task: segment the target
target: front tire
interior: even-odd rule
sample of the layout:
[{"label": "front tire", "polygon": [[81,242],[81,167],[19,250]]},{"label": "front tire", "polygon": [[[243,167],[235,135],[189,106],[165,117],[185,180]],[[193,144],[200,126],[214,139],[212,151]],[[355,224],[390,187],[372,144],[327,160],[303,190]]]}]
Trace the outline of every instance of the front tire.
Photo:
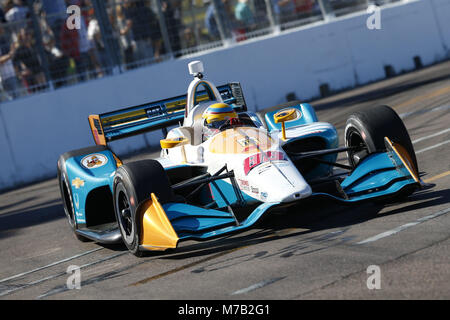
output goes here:
[{"label": "front tire", "polygon": [[161,204],[168,202],[173,198],[173,193],[167,176],[163,168],[160,163],[154,160],[144,160],[126,164],[118,168],[114,180],[114,206],[117,220],[124,244],[125,244],[130,252],[139,257],[143,254],[139,247],[141,240],[141,222],[142,218],[139,214],[139,207],[144,201],[149,199],[152,192],[157,196]]},{"label": "front tire", "polygon": [[376,152],[385,151],[385,146],[384,137],[388,137],[392,141],[399,144],[404,147],[410,156],[412,161],[413,170],[419,173],[415,152],[408,132],[403,122],[397,113],[389,106],[383,105],[368,109],[362,110],[351,114],[347,121],[345,132],[345,141],[346,147],[356,147],[361,146],[363,150],[355,152],[350,150],[347,154],[350,165],[355,168],[364,157]]},{"label": "front tire", "polygon": [[75,215],[75,211],[73,205],[73,199],[72,190],[69,181],[65,166],[62,158],[58,162],[58,169],[57,174],[59,186],[65,214],[70,228],[74,234],[77,239],[82,242],[88,242],[92,240],[79,235],[76,231],[78,227]]},{"label": "front tire", "polygon": [[[405,148],[411,159],[410,164],[417,173],[419,172],[415,152],[408,132],[403,122],[397,113],[389,106],[382,105],[370,109],[359,111],[354,113],[348,118],[345,130],[345,143],[347,147],[362,147],[361,150],[347,152],[349,164],[354,168],[368,155],[378,152],[384,152],[386,149],[384,138],[387,137],[392,141],[399,144]],[[408,196],[417,189],[414,187],[407,187],[399,193],[390,199],[396,201]]]}]

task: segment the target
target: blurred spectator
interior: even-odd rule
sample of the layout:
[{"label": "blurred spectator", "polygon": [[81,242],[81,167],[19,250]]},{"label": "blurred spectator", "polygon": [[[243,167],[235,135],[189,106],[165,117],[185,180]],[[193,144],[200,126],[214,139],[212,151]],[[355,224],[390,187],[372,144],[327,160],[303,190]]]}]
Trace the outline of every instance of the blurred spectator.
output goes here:
[{"label": "blurred spectator", "polygon": [[94,47],[95,43],[89,39],[87,27],[84,19],[82,16],[81,21],[81,27],[78,31],[79,39],[79,48],[80,54],[82,58],[83,63],[87,63],[84,67],[88,70],[86,71],[91,71],[92,69],[96,69],[97,75],[99,77],[103,76],[102,68],[97,58]]},{"label": "blurred spectator", "polygon": [[161,50],[162,38],[157,17],[151,9],[141,0],[136,1],[132,0],[125,0],[124,7],[124,12],[126,19],[126,26],[122,31],[123,35],[127,33],[131,30],[136,44],[136,48],[134,52],[134,61],[142,61],[153,57],[155,58],[159,58]]},{"label": "blurred spectator", "polygon": [[[93,49],[93,43],[89,40],[84,16],[82,14],[80,21],[80,30],[74,29],[70,30],[64,22],[60,35],[61,49],[64,55],[74,60],[79,80],[84,81],[89,72],[94,68],[96,69],[99,76],[103,75],[99,64]],[[80,2],[77,0],[66,0],[67,5],[69,5]]]},{"label": "blurred spectator", "polygon": [[[91,0],[72,0],[74,4],[76,4],[80,6],[81,10],[81,14],[83,17],[85,21],[86,25],[88,25],[90,21],[94,16],[95,18],[95,12],[91,2]],[[109,0],[105,0],[107,1]]]},{"label": "blurred spectator", "polygon": [[0,7],[0,23],[5,23],[7,22],[5,18],[5,15],[4,11],[2,7]]},{"label": "blurred spectator", "polygon": [[214,4],[209,0],[207,0],[206,3],[210,3],[209,4],[206,10],[205,17],[205,25],[212,40],[216,40],[220,38],[220,35],[216,21]]},{"label": "blurred spectator", "polygon": [[295,17],[295,9],[296,9],[295,5],[294,0],[271,0],[272,2],[275,18],[279,24],[285,23],[291,21],[296,18]]},{"label": "blurred spectator", "polygon": [[235,7],[235,17],[236,19],[239,23],[240,28],[242,28],[247,32],[251,31],[254,25],[254,17],[253,13],[248,4],[248,0],[238,0],[238,2]]},{"label": "blurred spectator", "polygon": [[[66,6],[64,0],[42,0],[42,9],[45,13],[46,21],[51,30],[54,35],[58,35],[60,32],[62,24],[66,21]],[[55,42],[57,47],[59,48],[61,47],[60,42],[60,38],[55,36]]]},{"label": "blurred spectator", "polygon": [[135,49],[136,45],[134,41],[131,28],[127,28],[127,22],[122,5],[117,5],[116,8],[117,25],[117,29],[120,35],[120,44],[123,51],[124,62],[127,66],[133,62],[133,53]]},{"label": "blurred spectator", "polygon": [[[233,32],[236,28],[236,24],[233,10],[230,3],[230,0],[217,0],[217,4],[218,6],[217,10],[220,19],[223,25],[223,30],[225,38],[232,37]],[[209,35],[212,40],[216,40],[220,39],[220,35],[218,25],[216,19],[215,12],[216,14],[215,6],[213,0],[206,0],[206,3],[209,3],[205,16],[205,25],[208,29]]]},{"label": "blurred spectator", "polygon": [[310,13],[314,7],[316,1],[314,0],[294,0],[295,4],[295,9],[296,13],[304,14],[305,13]]},{"label": "blurred spectator", "polygon": [[67,71],[69,67],[70,63],[69,58],[56,46],[54,38],[44,37],[43,40],[49,66],[50,75],[55,87],[56,88],[60,87],[64,85],[66,81]]},{"label": "blurred spectator", "polygon": [[11,39],[10,35],[6,32],[3,24],[0,24],[0,81],[3,91],[4,95],[8,101],[18,97],[19,83],[16,74],[12,59],[14,53],[11,49]]},{"label": "blurred spectator", "polygon": [[18,74],[22,81],[29,90],[33,92],[40,88],[36,87],[45,85],[46,81],[41,65],[41,63],[35,51],[31,34],[27,33],[26,29],[21,29],[18,35],[17,40],[12,47],[12,58],[16,69],[16,73]]},{"label": "blurred spectator", "polygon": [[[161,6],[162,11],[168,31],[170,44],[175,56],[180,56],[181,42],[179,34],[179,30],[183,27],[181,19],[181,0],[161,0]],[[163,45],[162,50],[164,53],[165,49]]]},{"label": "blurred spectator", "polygon": [[5,20],[9,23],[11,23],[11,31],[15,40],[16,36],[17,38],[17,34],[21,29],[26,27],[27,23],[26,19],[29,18],[29,11],[28,7],[24,5],[22,0],[7,0],[4,7],[5,11]]},{"label": "blurred spectator", "polygon": [[7,22],[14,22],[24,20],[28,18],[29,16],[29,10],[27,6],[25,6],[22,0],[7,0],[4,7],[5,7],[5,18]]},{"label": "blurred spectator", "polygon": [[182,35],[182,47],[185,49],[191,48],[197,46],[197,43],[194,32],[193,31],[190,27],[187,27],[183,30]]},{"label": "blurred spectator", "polygon": [[254,0],[253,2],[255,11],[255,15],[254,13],[256,23],[258,28],[263,28],[268,26],[269,24],[268,13],[267,11],[266,0]]},{"label": "blurred spectator", "polygon": [[54,33],[47,21],[46,12],[42,10],[43,11],[40,11],[39,19],[39,23],[42,37],[45,38],[55,38]]},{"label": "blurred spectator", "polygon": [[94,15],[90,20],[87,32],[87,35],[90,42],[94,44],[94,48],[93,53],[95,56],[95,61],[99,61],[93,63],[98,63],[102,69],[102,70],[106,70],[108,66],[108,55],[106,51],[105,45],[103,40],[98,21]]},{"label": "blurred spectator", "polygon": [[75,63],[76,71],[79,75],[79,80],[84,80],[85,78],[84,72],[87,72],[89,63],[88,59],[89,57],[85,55],[81,55],[80,48],[80,37],[77,30],[75,29],[70,30],[64,23],[61,30],[60,39],[61,49],[64,55],[74,60]]}]

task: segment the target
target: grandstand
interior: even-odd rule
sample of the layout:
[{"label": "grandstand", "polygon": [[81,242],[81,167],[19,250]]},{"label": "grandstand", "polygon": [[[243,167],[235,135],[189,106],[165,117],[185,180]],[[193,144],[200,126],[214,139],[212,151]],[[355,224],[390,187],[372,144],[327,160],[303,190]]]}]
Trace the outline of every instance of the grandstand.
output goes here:
[{"label": "grandstand", "polygon": [[172,0],[0,0],[0,104],[29,95],[52,90],[99,78],[112,76],[145,66],[183,57],[214,48],[229,47],[262,36],[285,32],[290,29],[321,21],[328,21],[346,15],[367,10],[370,5],[382,5],[400,0]]}]

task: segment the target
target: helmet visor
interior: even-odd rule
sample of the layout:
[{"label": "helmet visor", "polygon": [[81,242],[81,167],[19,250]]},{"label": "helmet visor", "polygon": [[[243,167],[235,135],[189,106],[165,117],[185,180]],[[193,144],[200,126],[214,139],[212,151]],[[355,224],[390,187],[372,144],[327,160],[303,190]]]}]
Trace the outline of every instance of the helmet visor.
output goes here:
[{"label": "helmet visor", "polygon": [[208,124],[207,125],[208,128],[215,129],[221,129],[219,128],[227,122],[227,120],[218,120],[220,121],[215,121]]}]

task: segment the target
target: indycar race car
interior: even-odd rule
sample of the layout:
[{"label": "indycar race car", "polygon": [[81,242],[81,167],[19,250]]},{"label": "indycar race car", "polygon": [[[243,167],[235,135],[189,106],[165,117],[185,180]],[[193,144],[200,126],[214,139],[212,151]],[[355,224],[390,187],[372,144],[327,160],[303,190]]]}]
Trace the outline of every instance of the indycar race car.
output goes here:
[{"label": "indycar race car", "polygon": [[[189,64],[189,71],[194,77],[185,95],[99,115],[88,116],[96,146],[68,152],[60,156],[58,163],[58,178],[65,212],[72,230],[79,240],[92,240],[105,244],[123,241],[132,254],[139,256],[147,250],[163,250],[176,248],[182,240],[206,240],[238,232],[251,227],[264,215],[312,197],[325,197],[345,203],[384,199],[409,195],[422,186],[415,154],[409,135],[401,119],[393,109],[387,106],[379,106],[355,112],[349,116],[345,129],[345,147],[339,147],[337,130],[329,123],[319,122],[312,106],[306,103],[290,102],[262,115],[248,111],[240,83],[231,83],[218,87],[204,79],[202,62],[196,61]],[[175,125],[161,141],[161,154],[159,158],[123,163],[107,145],[111,141],[154,130],[164,129]],[[337,163],[338,153],[345,153],[348,163]]]}]

